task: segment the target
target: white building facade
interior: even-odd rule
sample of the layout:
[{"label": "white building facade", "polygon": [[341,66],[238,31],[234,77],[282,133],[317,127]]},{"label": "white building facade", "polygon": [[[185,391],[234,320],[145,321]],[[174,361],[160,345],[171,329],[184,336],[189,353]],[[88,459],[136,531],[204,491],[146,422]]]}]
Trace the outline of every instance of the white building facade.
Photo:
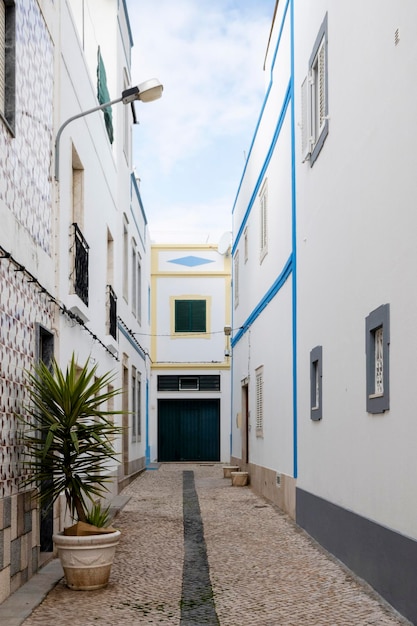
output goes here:
[{"label": "white building facade", "polygon": [[230,461],[230,335],[231,269],[229,252],[220,255],[216,245],[188,245],[152,244],[151,284],[151,352],[152,370],[150,394],[150,424],[148,448],[149,461]]},{"label": "white building facade", "polygon": [[234,208],[234,285],[233,352],[233,425],[232,452],[235,462],[247,462],[254,487],[289,512],[304,529],[366,581],[413,623],[417,622],[415,589],[417,490],[415,479],[417,460],[413,450],[417,427],[408,391],[413,387],[415,335],[413,328],[417,302],[413,286],[415,213],[412,202],[417,190],[413,170],[415,128],[410,122],[417,103],[417,90],[410,80],[417,53],[413,32],[417,11],[413,1],[360,3],[296,0],[278,1],[266,58],[267,92]]},{"label": "white building facade", "polygon": [[[0,35],[0,211],[2,226],[0,237],[0,342],[1,400],[0,553],[0,602],[25,582],[53,554],[52,533],[62,529],[66,508],[59,503],[46,515],[41,515],[31,492],[22,488],[21,452],[16,414],[22,413],[28,400],[24,373],[40,360],[49,363],[54,357],[64,369],[74,353],[80,367],[89,359],[99,373],[114,372],[113,387],[123,391],[108,408],[124,412],[115,418],[124,428],[122,437],[114,443],[121,460],[111,468],[114,479],[108,495],[109,500],[145,467],[146,422],[150,373],[149,305],[150,257],[147,223],[131,161],[131,133],[136,111],[129,105],[119,104],[84,116],[85,112],[118,97],[131,85],[130,54],[133,42],[125,2],[117,0],[65,0],[61,2],[20,0],[0,2],[0,17],[6,28]],[[72,116],[84,115],[63,126]]]}]

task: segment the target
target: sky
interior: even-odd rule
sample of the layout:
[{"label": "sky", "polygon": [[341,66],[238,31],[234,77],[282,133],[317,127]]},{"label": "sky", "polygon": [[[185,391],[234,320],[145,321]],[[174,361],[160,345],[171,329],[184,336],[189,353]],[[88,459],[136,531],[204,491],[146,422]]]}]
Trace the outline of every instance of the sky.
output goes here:
[{"label": "sky", "polygon": [[158,78],[164,86],[163,98],[152,103],[136,103],[136,109],[139,125],[133,128],[133,162],[140,181],[140,190],[152,241],[159,243],[218,243],[223,233],[232,230],[232,208],[264,98],[267,79],[263,67],[274,8],[276,0],[126,0],[134,44],[132,52],[132,84],[138,84],[150,78]]}]

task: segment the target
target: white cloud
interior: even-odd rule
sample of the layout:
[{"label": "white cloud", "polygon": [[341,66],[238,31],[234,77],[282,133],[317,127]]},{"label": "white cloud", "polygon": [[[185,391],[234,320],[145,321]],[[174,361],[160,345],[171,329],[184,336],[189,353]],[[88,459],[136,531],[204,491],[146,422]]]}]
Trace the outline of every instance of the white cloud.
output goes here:
[{"label": "white cloud", "polygon": [[[145,206],[152,228],[156,218],[170,224],[170,216],[179,210],[191,221],[199,214],[202,226],[202,214],[192,207],[209,205],[208,214],[220,219],[219,204],[223,207],[223,221],[230,212],[238,182],[236,172],[243,169],[243,152],[248,150],[263,98],[264,88],[263,64],[275,0],[127,0],[128,8],[135,45],[132,52],[132,83],[136,84],[156,75],[164,85],[163,99],[149,105],[137,104],[140,129],[134,129],[134,158],[147,195]],[[224,195],[229,164],[231,179],[227,196],[219,203],[218,197]]]}]

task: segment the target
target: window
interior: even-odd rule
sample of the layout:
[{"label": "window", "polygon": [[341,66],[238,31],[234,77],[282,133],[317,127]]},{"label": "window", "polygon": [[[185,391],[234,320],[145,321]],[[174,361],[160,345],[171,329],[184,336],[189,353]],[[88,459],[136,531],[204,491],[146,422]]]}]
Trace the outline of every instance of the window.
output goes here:
[{"label": "window", "polygon": [[206,333],[206,300],[187,300],[175,300],[175,333]]},{"label": "window", "polygon": [[141,283],[142,279],[141,270],[141,258],[139,253],[136,248],[136,243],[134,239],[132,241],[132,299],[131,304],[132,308],[132,312],[135,316],[140,324],[141,320],[141,291],[142,287]]},{"label": "window", "polygon": [[263,366],[256,369],[255,374],[256,372],[256,436],[263,436]]},{"label": "window", "polygon": [[159,375],[157,379],[157,385],[158,391],[180,391],[184,390],[207,391],[220,391],[220,375],[183,376],[173,375]]},{"label": "window", "polygon": [[15,4],[14,0],[0,0],[0,114],[10,130],[14,135],[15,125],[15,57],[16,59],[15,44],[16,37],[15,30]]},{"label": "window", "polygon": [[[123,114],[123,149],[127,163],[130,167],[131,159],[131,111],[130,106],[122,106]],[[130,82],[128,78],[126,70],[124,72],[124,91],[130,86]]]},{"label": "window", "polygon": [[186,390],[194,390],[198,391],[199,389],[199,378],[197,377],[185,376],[187,377],[180,377],[179,380],[179,389],[183,391]]},{"label": "window", "polygon": [[124,217],[123,222],[123,296],[127,303],[128,299],[128,256],[129,252],[128,247],[128,221],[125,215]]},{"label": "window", "polygon": [[309,159],[312,167],[321,150],[329,130],[328,107],[328,73],[327,44],[327,13],[321,26],[310,58],[308,74],[302,85],[301,101],[302,109],[302,153],[304,161]]},{"label": "window", "polygon": [[107,311],[107,334],[111,335],[115,339],[117,339],[117,297],[111,285],[107,285],[107,305],[106,303]]},{"label": "window", "polygon": [[390,339],[389,316],[389,304],[385,304],[372,311],[366,319],[366,379],[367,401],[367,411],[370,413],[382,413],[389,409],[389,349]]},{"label": "window", "polygon": [[259,195],[260,201],[260,261],[261,263],[268,251],[268,242],[267,219],[268,190],[267,179],[263,184]]},{"label": "window", "polygon": [[132,240],[132,253],[131,257],[132,263],[132,282],[131,286],[132,290],[132,298],[131,305],[133,314],[136,314],[137,287],[137,258],[135,246],[136,245],[134,240]]},{"label": "window", "polygon": [[234,305],[235,309],[238,306],[239,302],[239,251],[237,251],[234,258],[233,284]]},{"label": "window", "polygon": [[80,298],[87,307],[89,303],[89,247],[81,231],[76,223],[73,224],[74,234],[73,249],[74,257],[73,280],[73,285],[74,291]]},{"label": "window", "polygon": [[[107,85],[106,71],[99,46],[97,56],[97,98],[100,105],[107,103],[111,100]],[[110,143],[112,144],[114,140],[112,113],[111,105],[103,109],[104,119],[106,128]]]},{"label": "window", "polygon": [[132,379],[131,383],[132,405],[132,442],[140,441],[141,437],[141,413],[140,409],[141,405],[141,382],[140,373],[135,369],[137,368],[132,367]]},{"label": "window", "polygon": [[248,238],[249,237],[248,232],[248,227],[246,227],[244,231],[244,260],[245,264],[248,260],[249,241]]},{"label": "window", "polygon": [[317,346],[311,351],[310,356],[310,416],[312,420],[317,421],[322,419],[322,346]]}]

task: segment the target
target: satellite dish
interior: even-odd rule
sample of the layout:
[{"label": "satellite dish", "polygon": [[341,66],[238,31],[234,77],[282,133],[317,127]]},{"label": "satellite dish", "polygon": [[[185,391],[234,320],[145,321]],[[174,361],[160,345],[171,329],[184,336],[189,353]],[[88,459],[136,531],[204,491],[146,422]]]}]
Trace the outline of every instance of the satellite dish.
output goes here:
[{"label": "satellite dish", "polygon": [[218,244],[218,250],[219,254],[223,255],[227,254],[231,246],[232,240],[232,233],[228,231],[227,230],[221,237]]}]

